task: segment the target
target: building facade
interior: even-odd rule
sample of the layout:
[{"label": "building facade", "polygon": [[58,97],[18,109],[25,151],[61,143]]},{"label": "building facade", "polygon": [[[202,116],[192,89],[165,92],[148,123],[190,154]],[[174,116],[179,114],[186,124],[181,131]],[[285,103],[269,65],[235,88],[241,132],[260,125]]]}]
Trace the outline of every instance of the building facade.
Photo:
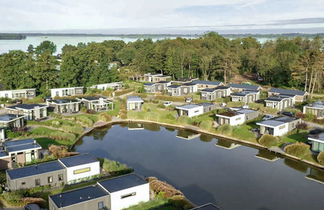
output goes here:
[{"label": "building facade", "polygon": [[141,110],[142,108],[142,104],[143,106],[144,101],[143,99],[137,96],[128,96],[127,99],[127,110]]},{"label": "building facade", "polygon": [[273,95],[275,96],[271,96],[266,99],[265,98],[265,103],[266,107],[268,107],[280,110],[281,111],[285,109],[293,106],[295,101],[294,98],[294,96],[289,96],[277,95]]},{"label": "building facade", "polygon": [[24,116],[26,120],[39,120],[47,118],[47,110],[48,106],[43,104],[17,104],[17,105],[6,107],[6,110],[8,110],[8,113],[13,114],[19,115],[23,115]]},{"label": "building facade", "polygon": [[49,210],[82,210],[95,209],[102,210],[106,209],[113,210],[121,210],[140,203],[149,201],[150,197],[150,192],[149,183],[142,178],[135,174],[129,174],[99,182],[95,185],[94,185],[74,190],[55,195],[49,196]]},{"label": "building facade", "polygon": [[192,104],[187,104],[189,105],[177,106],[176,109],[179,117],[180,116],[184,116],[193,117],[198,116],[204,113],[204,107],[202,105]]},{"label": "building facade", "polygon": [[84,93],[84,87],[68,87],[66,88],[58,88],[50,89],[51,95],[52,98],[59,97],[75,96],[79,95],[83,95]]},{"label": "building facade", "polygon": [[3,127],[11,129],[17,128],[21,128],[25,126],[25,122],[24,117],[23,115],[9,114],[4,114],[0,115],[0,127]]},{"label": "building facade", "polygon": [[311,104],[305,105],[303,108],[303,113],[305,114],[309,114],[313,115],[318,119],[324,119],[324,102],[322,101],[318,101],[316,102],[315,102]]},{"label": "building facade", "polygon": [[98,160],[91,156],[87,154],[78,155],[64,158],[57,160],[24,167],[20,168],[11,169],[6,171],[7,177],[7,185],[10,190],[15,190],[32,188],[40,186],[47,186],[58,187],[65,184],[71,184],[90,179],[100,174],[100,164]]},{"label": "building facade", "polygon": [[56,113],[62,114],[67,113],[76,113],[80,111],[81,101],[74,99],[59,99],[55,100],[47,100],[47,104],[50,108],[51,109]]},{"label": "building facade", "polygon": [[258,100],[259,100],[260,96],[260,92],[250,91],[243,91],[241,92],[237,92],[231,93],[231,99],[233,102],[237,102],[252,103]]},{"label": "building facade", "polygon": [[113,102],[104,97],[92,97],[88,96],[90,97],[83,97],[81,100],[82,104],[88,109],[86,110],[92,110],[97,112],[111,110],[113,109]]},{"label": "building facade", "polygon": [[204,100],[213,101],[217,99],[217,98],[221,98],[230,96],[231,92],[230,88],[226,86],[219,86],[215,88],[210,88],[204,89],[200,91],[201,95],[201,99]]},{"label": "building facade", "polygon": [[268,96],[274,96],[283,95],[295,97],[295,101],[298,102],[303,102],[307,100],[308,94],[307,92],[298,90],[283,89],[279,88],[271,88],[268,92]]},{"label": "building facade", "polygon": [[31,99],[35,97],[36,95],[36,89],[20,89],[18,90],[6,90],[0,91],[0,98],[18,99]]}]

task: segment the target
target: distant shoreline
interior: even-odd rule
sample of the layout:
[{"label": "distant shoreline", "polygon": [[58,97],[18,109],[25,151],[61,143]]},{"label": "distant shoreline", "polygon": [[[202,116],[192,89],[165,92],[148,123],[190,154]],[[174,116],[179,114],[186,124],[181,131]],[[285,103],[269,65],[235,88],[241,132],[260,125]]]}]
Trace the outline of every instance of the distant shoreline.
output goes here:
[{"label": "distant shoreline", "polygon": [[[109,33],[105,34],[106,33],[0,33],[0,40],[3,39],[24,39],[29,36],[73,36],[78,37],[82,36],[95,37],[125,37],[129,38],[138,37],[182,37],[195,38],[199,37],[203,35],[203,33],[199,34],[184,34],[186,33],[172,34],[165,33],[157,34],[136,34],[138,33],[130,34],[113,34]],[[260,34],[254,33],[228,34],[219,34],[227,38],[241,38],[245,37],[266,38],[291,37],[297,37],[295,36],[306,37],[315,37],[317,36],[324,37],[324,33],[315,33],[311,34],[307,33],[278,33]]]}]

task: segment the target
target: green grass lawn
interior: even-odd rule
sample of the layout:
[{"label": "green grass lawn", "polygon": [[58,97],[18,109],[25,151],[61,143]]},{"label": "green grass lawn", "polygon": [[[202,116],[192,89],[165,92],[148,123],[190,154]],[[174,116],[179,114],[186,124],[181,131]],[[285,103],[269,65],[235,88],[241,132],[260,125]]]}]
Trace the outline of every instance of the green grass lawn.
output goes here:
[{"label": "green grass lawn", "polygon": [[48,146],[53,144],[56,145],[61,145],[59,142],[50,138],[35,138],[35,139],[40,146],[44,149],[50,147]]},{"label": "green grass lawn", "polygon": [[306,142],[307,140],[308,135],[308,131],[306,130],[302,130],[297,133],[297,130],[295,130],[291,133],[289,133],[289,134],[282,137],[281,140],[283,143],[287,143],[302,142]]}]

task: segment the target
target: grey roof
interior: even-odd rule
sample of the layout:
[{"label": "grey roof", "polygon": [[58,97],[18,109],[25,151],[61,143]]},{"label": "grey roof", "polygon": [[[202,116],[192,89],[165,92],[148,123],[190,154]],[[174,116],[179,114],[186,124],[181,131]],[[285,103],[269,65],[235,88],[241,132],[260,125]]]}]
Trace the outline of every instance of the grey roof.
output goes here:
[{"label": "grey roof", "polygon": [[296,118],[287,116],[281,116],[279,117],[273,118],[273,120],[275,120],[283,122],[291,122],[299,119]]},{"label": "grey roof", "polygon": [[64,168],[60,162],[56,160],[57,161],[45,162],[47,163],[42,163],[35,165],[28,166],[20,168],[13,169],[7,170],[7,174],[9,175],[10,179],[17,179],[25,177],[32,176],[36,175],[50,172],[64,169]]},{"label": "grey roof", "polygon": [[166,84],[164,83],[170,83],[170,81],[160,81],[156,83]]},{"label": "grey roof", "polygon": [[272,88],[269,91],[269,92],[273,92],[285,95],[294,95],[292,96],[298,95],[302,96],[306,93],[305,91],[297,90],[284,89],[278,88]]},{"label": "grey roof", "polygon": [[55,204],[58,208],[61,208],[73,205],[79,203],[99,198],[108,195],[108,193],[98,185],[93,185],[95,186],[90,186],[78,189],[71,191],[58,194],[50,196],[50,197]]},{"label": "grey roof", "polygon": [[80,103],[78,100],[74,99],[54,99],[56,100],[51,100],[49,101],[57,104],[59,104],[72,103],[79,102]]},{"label": "grey roof", "polygon": [[249,94],[256,94],[259,92],[251,91],[243,91],[241,92],[235,92],[230,95],[235,96],[245,96]]},{"label": "grey roof", "polygon": [[220,210],[216,205],[209,203],[192,209],[190,210]]},{"label": "grey roof", "polygon": [[144,102],[142,98],[138,96],[128,96],[127,98],[127,102]]},{"label": "grey roof", "polygon": [[271,120],[267,120],[259,122],[256,124],[261,124],[267,126],[275,127],[285,124],[285,122],[279,121],[272,119]]},{"label": "grey roof", "polygon": [[77,155],[63,158],[59,159],[66,167],[71,167],[79,165],[87,164],[89,163],[98,162],[98,160],[94,157],[88,154],[80,154],[82,155]]},{"label": "grey roof", "polygon": [[213,92],[217,90],[226,89],[230,88],[227,86],[217,86],[219,87],[211,88],[206,88],[200,91],[209,92]]},{"label": "grey roof", "polygon": [[2,114],[4,115],[0,115],[0,121],[8,122],[25,116],[21,115],[7,114]]},{"label": "grey roof", "polygon": [[314,137],[310,137],[313,139],[317,139],[316,140],[324,142],[324,132],[323,132],[319,134]]},{"label": "grey roof", "polygon": [[316,101],[318,102],[314,102],[313,104],[306,105],[309,107],[311,107],[320,109],[324,109],[324,102],[322,101]]},{"label": "grey roof", "polygon": [[152,86],[156,84],[153,83],[144,83],[144,86]]},{"label": "grey roof", "polygon": [[168,86],[168,88],[178,88],[182,86],[179,85],[172,85]]},{"label": "grey roof", "polygon": [[211,85],[219,85],[223,82],[217,81],[213,81],[199,80],[195,80],[190,83],[194,84],[198,84]]},{"label": "grey roof", "polygon": [[238,88],[246,90],[252,90],[257,91],[260,87],[260,86],[245,84],[237,84],[231,83],[229,86],[233,88]]},{"label": "grey roof", "polygon": [[241,109],[237,110],[238,113],[245,114],[256,112],[257,112],[257,111],[250,109]]},{"label": "grey roof", "polygon": [[109,192],[111,193],[114,192],[130,188],[148,183],[144,179],[135,174],[129,174],[127,175],[122,176],[115,178],[114,178],[99,182],[99,184]]},{"label": "grey roof", "polygon": [[282,101],[284,99],[291,98],[291,96],[283,95],[280,95],[276,96],[271,96],[264,100],[271,101]]},{"label": "grey roof", "polygon": [[196,105],[199,105],[205,107],[211,106],[215,105],[213,103],[209,103],[205,102],[206,103],[200,103]]},{"label": "grey roof", "polygon": [[0,158],[7,157],[8,155],[9,154],[5,151],[1,150],[0,153]]},{"label": "grey roof", "polygon": [[25,109],[30,110],[34,109],[38,107],[40,108],[41,107],[47,107],[47,105],[41,104],[19,104],[15,105],[7,107],[7,108],[14,109]]},{"label": "grey roof", "polygon": [[36,148],[41,149],[41,146],[33,139],[24,139],[26,140],[22,140],[8,141],[4,143],[4,147],[7,152],[15,152],[27,150],[38,149]]},{"label": "grey roof", "polygon": [[100,98],[107,99],[105,97],[99,96],[101,97],[97,96],[89,96],[85,97],[81,97],[85,100],[92,101],[96,101],[100,99]]},{"label": "grey roof", "polygon": [[185,105],[175,107],[178,109],[192,109],[200,106],[202,105],[194,104],[187,104]]}]

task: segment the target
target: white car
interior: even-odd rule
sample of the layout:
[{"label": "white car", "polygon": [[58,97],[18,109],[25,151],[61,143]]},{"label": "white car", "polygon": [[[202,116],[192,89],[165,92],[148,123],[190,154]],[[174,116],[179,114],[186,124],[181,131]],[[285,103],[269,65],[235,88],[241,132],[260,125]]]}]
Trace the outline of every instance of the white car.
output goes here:
[{"label": "white car", "polygon": [[164,106],[168,107],[168,106],[172,105],[172,102],[170,101],[166,101],[165,103],[164,101]]}]

